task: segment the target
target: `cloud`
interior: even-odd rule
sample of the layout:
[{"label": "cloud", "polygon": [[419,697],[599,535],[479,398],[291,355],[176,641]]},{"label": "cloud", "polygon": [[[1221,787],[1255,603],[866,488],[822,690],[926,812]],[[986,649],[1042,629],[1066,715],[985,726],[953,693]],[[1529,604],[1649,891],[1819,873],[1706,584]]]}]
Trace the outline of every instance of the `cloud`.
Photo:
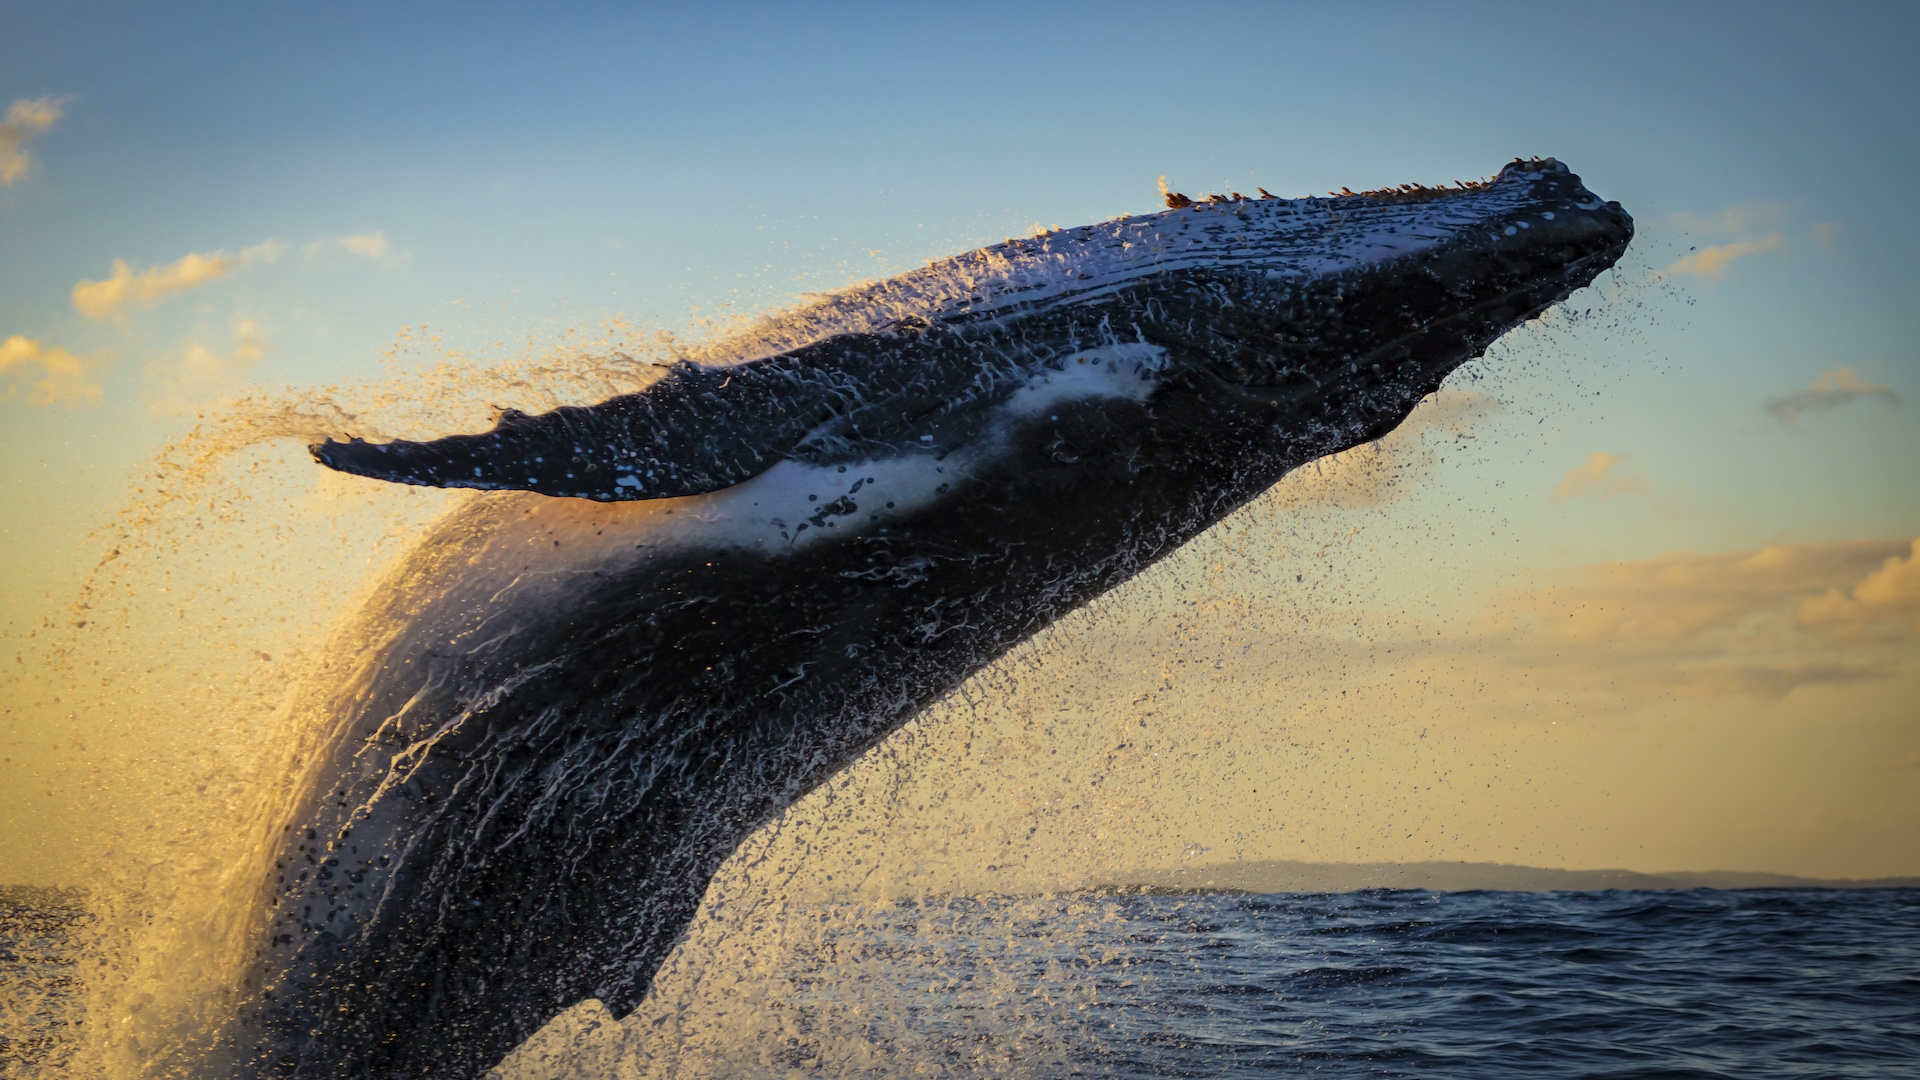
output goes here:
[{"label": "cloud", "polygon": [[1800,686],[1852,683],[1892,677],[1900,666],[1883,648],[1920,633],[1920,542],[1847,541],[1810,544],[1777,544],[1756,550],[1715,553],[1674,552],[1651,559],[1588,565],[1567,584],[1505,594],[1477,621],[1472,641],[1485,653],[1565,687],[1588,683],[1595,693],[1636,695],[1671,692],[1710,697],[1737,695],[1779,697]]},{"label": "cloud", "polygon": [[1673,220],[1688,231],[1706,233],[1741,233],[1760,225],[1773,223],[1782,219],[1789,209],[1787,204],[1778,202],[1751,202],[1726,209],[1710,216],[1679,213],[1673,214]]},{"label": "cloud", "polygon": [[1876,541],[1854,541],[1816,544],[1774,545],[1756,550],[1721,553],[1674,552],[1651,559],[1600,564],[1582,569],[1579,584],[1540,592],[1528,606],[1536,612],[1553,614],[1551,634],[1567,642],[1624,639],[1670,646],[1699,639],[1703,634],[1754,632],[1750,619],[1790,611],[1801,598],[1861,582],[1907,544]]},{"label": "cloud", "polygon": [[1785,247],[1785,236],[1776,232],[1758,240],[1737,242],[1703,248],[1678,260],[1660,272],[1661,276],[1680,274],[1690,274],[1703,279],[1716,279],[1722,276],[1727,266],[1739,259],[1779,250]]},{"label": "cloud", "polygon": [[1860,378],[1849,366],[1820,374],[1810,385],[1792,394],[1769,400],[1765,410],[1785,425],[1796,425],[1802,413],[1832,409],[1864,397],[1881,397],[1891,405],[1898,405],[1898,396],[1887,386]]},{"label": "cloud", "polygon": [[1685,689],[1694,696],[1705,697],[1747,696],[1778,699],[1803,686],[1842,686],[1893,678],[1898,672],[1898,666],[1891,661],[1849,662],[1845,661],[1809,662],[1788,660],[1771,663],[1751,664],[1732,663],[1701,666],[1691,672],[1691,678]]},{"label": "cloud", "polygon": [[300,251],[303,257],[311,262],[321,262],[343,254],[370,261],[389,268],[405,262],[406,254],[395,249],[383,230],[372,230],[363,233],[329,236],[312,240],[302,245]]},{"label": "cloud", "polygon": [[1568,472],[1554,490],[1552,498],[1556,503],[1593,492],[1603,501],[1623,492],[1648,497],[1650,492],[1649,482],[1645,476],[1615,470],[1626,459],[1604,452],[1595,452],[1583,463]]},{"label": "cloud", "polygon": [[[1733,242],[1701,248],[1679,259],[1658,273],[1657,277],[1688,274],[1704,279],[1718,279],[1734,261],[1783,249],[1788,245],[1785,236],[1777,230],[1756,238],[1753,234],[1759,227],[1774,225],[1786,217],[1789,207],[1779,202],[1752,202],[1729,208],[1709,216],[1680,213],[1672,215],[1674,221],[1688,232],[1732,234],[1737,237]],[[1833,226],[1829,223],[1813,226],[1815,242],[1830,247]]]},{"label": "cloud", "polygon": [[237,313],[230,320],[230,332],[234,340],[234,350],[225,354],[218,353],[198,341],[190,341],[175,362],[149,366],[148,375],[156,382],[156,395],[150,406],[151,411],[162,414],[177,414],[191,411],[198,403],[234,386],[247,369],[264,357],[272,347],[261,334],[256,322]]},{"label": "cloud", "polygon": [[283,244],[270,240],[230,256],[218,251],[210,254],[190,253],[168,266],[151,268],[136,274],[125,260],[114,259],[109,277],[100,281],[83,280],[74,286],[71,296],[75,308],[88,319],[122,318],[134,305],[152,306],[164,298],[224,277],[240,267],[256,262],[272,262],[282,253]]},{"label": "cloud", "polygon": [[57,347],[47,347],[32,339],[16,335],[0,341],[0,380],[4,380],[4,389],[0,391],[0,400],[13,400],[25,383],[27,403],[38,406],[88,406],[97,404],[101,396],[101,388],[93,374],[98,365]]},{"label": "cloud", "polygon": [[384,236],[384,230],[379,230],[372,233],[342,236],[336,241],[341,248],[351,253],[371,259],[379,259],[388,252],[388,242]]},{"label": "cloud", "polygon": [[1502,409],[1498,401],[1485,393],[1441,391],[1424,398],[1401,425],[1382,438],[1320,460],[1291,472],[1269,496],[1289,510],[1321,505],[1355,508],[1386,505],[1404,497],[1430,476],[1439,456],[1431,444],[1436,440],[1469,440],[1472,424]]},{"label": "cloud", "polygon": [[1552,493],[1552,501],[1558,503],[1591,494],[1601,501],[1608,501],[1615,495],[1625,493],[1643,498],[1655,512],[1670,518],[1685,516],[1694,509],[1693,499],[1682,487],[1668,487],[1656,490],[1644,473],[1628,471],[1620,466],[1632,455],[1616,455],[1597,451],[1565,474]]},{"label": "cloud", "polygon": [[1887,558],[1881,567],[1847,592],[1837,587],[1801,601],[1796,614],[1796,621],[1804,627],[1820,629],[1847,637],[1862,637],[1877,629],[1903,626],[1912,636],[1920,637],[1920,538],[1904,557],[1897,555]]},{"label": "cloud", "polygon": [[37,99],[18,99],[12,102],[0,127],[0,186],[10,185],[28,172],[33,162],[23,148],[30,139],[51,129],[63,115],[63,98],[42,97]]}]

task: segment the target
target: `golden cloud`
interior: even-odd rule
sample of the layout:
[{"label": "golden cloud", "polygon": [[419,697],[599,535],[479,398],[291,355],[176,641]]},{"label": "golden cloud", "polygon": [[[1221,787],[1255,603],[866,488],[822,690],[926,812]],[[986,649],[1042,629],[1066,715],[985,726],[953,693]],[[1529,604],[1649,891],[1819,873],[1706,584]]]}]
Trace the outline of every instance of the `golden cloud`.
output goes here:
[{"label": "golden cloud", "polygon": [[198,341],[191,341],[175,362],[149,366],[148,375],[157,385],[157,393],[150,406],[151,411],[163,414],[177,414],[191,411],[198,403],[234,386],[246,370],[265,356],[271,347],[261,334],[257,323],[237,313],[230,320],[230,331],[235,343],[232,352],[220,354]]},{"label": "golden cloud", "polygon": [[1404,497],[1429,476],[1439,457],[1432,442],[1468,438],[1472,424],[1502,409],[1498,401],[1485,393],[1440,391],[1425,397],[1401,425],[1380,439],[1306,465],[1287,475],[1269,497],[1290,510],[1322,505],[1356,508],[1385,505]]},{"label": "golden cloud", "polygon": [[0,400],[11,400],[19,394],[24,383],[26,391],[25,400],[35,406],[88,406],[98,404],[102,391],[93,373],[98,365],[57,347],[48,347],[35,340],[16,335],[0,341],[0,380],[4,380],[4,389],[0,391]]},{"label": "golden cloud", "polygon": [[271,262],[279,256],[284,247],[276,241],[269,240],[232,256],[219,252],[209,254],[191,253],[167,266],[151,268],[136,274],[125,260],[114,259],[109,277],[100,281],[83,280],[74,286],[71,296],[74,306],[82,315],[95,320],[122,317],[134,305],[151,306],[168,296],[183,292],[228,275],[238,268],[254,262]]},{"label": "golden cloud", "polygon": [[23,147],[32,138],[51,129],[63,114],[61,98],[42,97],[37,99],[17,99],[9,106],[4,123],[0,123],[0,185],[9,185],[26,174],[33,163]]},{"label": "golden cloud", "polygon": [[1541,585],[1486,594],[1480,604],[1463,604],[1446,582],[1392,586],[1378,595],[1362,580],[1343,588],[1333,566],[1344,559],[1383,566],[1357,549],[1313,555],[1329,572],[1320,584],[1301,584],[1291,571],[1268,596],[1242,589],[1192,607],[1192,620],[1159,632],[1127,650],[1178,640],[1181,654],[1214,660],[1184,671],[1162,667],[1162,690],[1186,677],[1203,694],[1221,680],[1242,680],[1235,700],[1272,704],[1292,691],[1271,679],[1272,658],[1285,656],[1294,671],[1317,670],[1336,678],[1341,691],[1378,693],[1415,714],[1468,721],[1521,716],[1572,718],[1631,714],[1678,699],[1713,702],[1865,688],[1880,694],[1920,673],[1920,541],[1855,540],[1708,553],[1682,552],[1561,570],[1508,570],[1541,576]]},{"label": "golden cloud", "polygon": [[1758,240],[1738,242],[1703,248],[1678,260],[1661,271],[1660,275],[1690,274],[1703,279],[1716,279],[1722,276],[1727,266],[1736,260],[1779,250],[1785,247],[1784,235],[1776,232]]},{"label": "golden cloud", "polygon": [[1595,452],[1584,462],[1568,472],[1554,490],[1552,498],[1556,503],[1593,492],[1603,501],[1623,492],[1647,497],[1649,493],[1649,481],[1642,475],[1615,471],[1625,458],[1603,452]]},{"label": "golden cloud", "polygon": [[1509,666],[1554,673],[1555,682],[1594,682],[1616,693],[1679,692],[1702,696],[1744,694],[1779,697],[1799,686],[1848,683],[1891,677],[1900,665],[1885,649],[1908,631],[1920,637],[1920,572],[1907,542],[1849,541],[1813,544],[1776,544],[1758,550],[1706,554],[1685,552],[1585,567],[1570,584],[1512,593],[1501,598],[1475,625],[1473,647]]},{"label": "golden cloud", "polygon": [[1549,618],[1546,625],[1550,635],[1565,641],[1631,641],[1652,643],[1664,648],[1718,634],[1749,636],[1759,631],[1753,620],[1788,612],[1802,598],[1858,583],[1908,545],[1880,541],[1853,541],[1819,544],[1773,545],[1754,551],[1711,553],[1675,552],[1647,560],[1614,562],[1584,568],[1578,584],[1542,591],[1522,606]]},{"label": "golden cloud", "polygon": [[1796,617],[1801,626],[1829,631],[1850,637],[1859,637],[1886,627],[1904,627],[1909,634],[1920,638],[1920,538],[1904,557],[1898,555],[1887,558],[1881,567],[1847,592],[1837,587],[1800,601]]},{"label": "golden cloud", "polygon": [[[1722,276],[1729,265],[1735,261],[1783,249],[1788,244],[1782,232],[1774,231],[1756,239],[1751,234],[1760,227],[1775,224],[1785,217],[1789,208],[1786,204],[1775,202],[1753,202],[1730,208],[1709,216],[1681,213],[1673,215],[1673,220],[1687,231],[1698,233],[1724,233],[1740,235],[1735,242],[1702,248],[1674,262],[1655,276],[1688,274],[1705,279],[1716,279]],[[1826,224],[1812,227],[1816,242],[1830,247],[1833,226]]]},{"label": "golden cloud", "polygon": [[1803,413],[1832,409],[1864,397],[1880,397],[1892,405],[1898,405],[1898,396],[1888,386],[1860,378],[1849,366],[1820,374],[1810,385],[1792,394],[1769,401],[1765,410],[1784,424],[1795,425]]}]

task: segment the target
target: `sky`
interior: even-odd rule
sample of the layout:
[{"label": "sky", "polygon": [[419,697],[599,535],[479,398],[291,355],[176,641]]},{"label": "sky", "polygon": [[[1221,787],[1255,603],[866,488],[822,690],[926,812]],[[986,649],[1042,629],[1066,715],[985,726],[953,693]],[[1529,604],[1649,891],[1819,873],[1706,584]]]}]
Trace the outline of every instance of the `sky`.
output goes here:
[{"label": "sky", "polygon": [[[183,6],[0,3],[0,630],[11,659],[0,736],[0,881],[73,881],[130,829],[178,829],[246,780],[239,766],[359,593],[455,495],[382,491],[305,466],[302,422],[441,434],[507,403],[592,399],[623,352],[724,333],[730,322],[1026,231],[1154,210],[1158,178],[1187,193],[1265,188],[1283,196],[1488,176],[1516,155],[1556,155],[1640,224],[1630,255],[1564,313],[1512,334],[1381,444],[1302,472],[1156,571],[1023,649],[797,810],[790,836],[842,837],[818,865],[885,863],[900,887],[1060,883],[1125,865],[1236,858],[1483,859],[1551,866],[1755,870],[1856,877],[1920,873],[1920,362],[1916,284],[1920,18],[1907,5],[1030,5],[715,7],[688,5]],[[1116,760],[1114,731],[1150,730]]]}]

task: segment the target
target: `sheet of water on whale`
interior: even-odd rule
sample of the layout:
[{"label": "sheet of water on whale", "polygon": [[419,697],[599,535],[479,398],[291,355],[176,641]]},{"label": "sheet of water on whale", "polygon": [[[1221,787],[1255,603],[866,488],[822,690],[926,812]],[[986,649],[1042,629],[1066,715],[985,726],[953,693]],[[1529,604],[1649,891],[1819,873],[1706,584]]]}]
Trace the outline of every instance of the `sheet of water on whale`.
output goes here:
[{"label": "sheet of water on whale", "polygon": [[1285,1075],[1435,1079],[1920,1077],[1920,889],[1796,890],[1461,894],[1393,892],[1257,896],[1121,896],[823,907],[786,912],[783,920],[823,927],[807,946],[701,1000],[638,1013],[624,1024],[582,1017],[572,1036],[526,1047],[494,1075],[502,1080],[659,1076],[1242,1077]]}]

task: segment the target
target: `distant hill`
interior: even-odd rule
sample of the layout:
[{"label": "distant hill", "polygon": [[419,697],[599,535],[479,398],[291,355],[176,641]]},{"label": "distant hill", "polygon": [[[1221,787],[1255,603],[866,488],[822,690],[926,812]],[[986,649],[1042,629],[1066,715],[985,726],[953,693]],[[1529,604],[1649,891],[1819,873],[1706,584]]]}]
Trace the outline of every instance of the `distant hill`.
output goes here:
[{"label": "distant hill", "polygon": [[[1435,891],[1502,891],[1525,892],[1631,890],[1840,888],[1845,889],[1920,888],[1920,876],[1867,879],[1819,879],[1780,874],[1728,871],[1643,873],[1620,869],[1566,870],[1493,863],[1445,862],[1332,864],[1285,861],[1250,861],[1125,872],[1105,877],[1085,887],[1086,891],[1137,893],[1323,893],[1381,889],[1417,889]],[[39,886],[0,885],[0,908],[85,910],[88,895],[85,889]]]},{"label": "distant hill", "polygon": [[0,908],[27,908],[53,910],[82,910],[87,907],[88,892],[80,888],[32,885],[0,885]]},{"label": "distant hill", "polygon": [[1253,861],[1130,873],[1096,885],[1096,891],[1287,893],[1291,892],[1343,892],[1367,889],[1422,889],[1436,891],[1560,891],[1793,888],[1920,888],[1920,877],[1865,879],[1818,879],[1779,874],[1720,871],[1644,873],[1625,870],[1565,870],[1492,863],[1447,862],[1334,864],[1276,861]]}]

